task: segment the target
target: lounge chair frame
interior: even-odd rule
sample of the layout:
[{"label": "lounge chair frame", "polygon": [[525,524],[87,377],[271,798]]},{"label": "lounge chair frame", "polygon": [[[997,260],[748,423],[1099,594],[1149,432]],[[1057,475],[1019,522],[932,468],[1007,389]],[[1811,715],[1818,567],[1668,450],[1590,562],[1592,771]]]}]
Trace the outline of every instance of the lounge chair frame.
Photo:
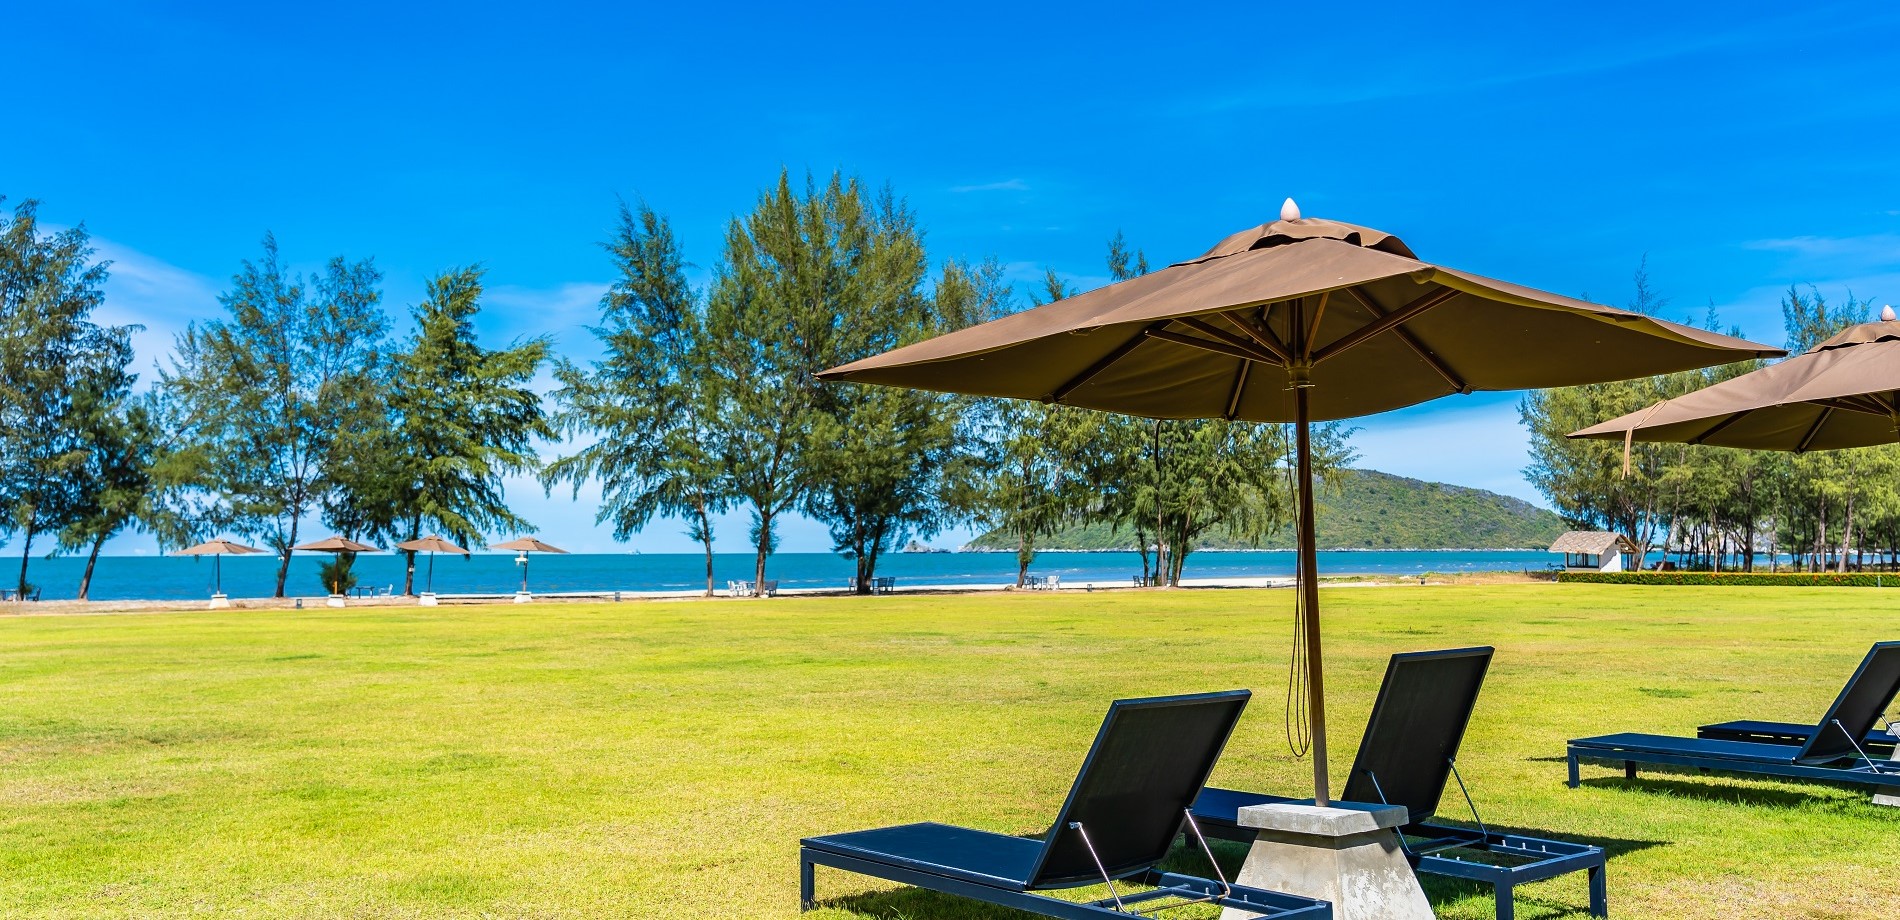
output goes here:
[{"label": "lounge chair frame", "polygon": [[[1626,778],[1635,779],[1639,765],[1658,765],[1870,788],[1883,793],[1900,792],[1900,764],[1873,760],[1865,743],[1900,689],[1900,641],[1875,643],[1821,720],[1813,726],[1792,726],[1782,723],[1721,723],[1700,727],[1696,739],[1629,732],[1571,740],[1567,747],[1568,786],[1580,786],[1580,761],[1621,764]],[[1756,740],[1730,740],[1736,732],[1757,731],[1766,736]]]},{"label": "lounge chair frame", "polygon": [[[1809,724],[1751,720],[1735,720],[1727,722],[1707,724],[1697,727],[1697,738],[1797,746],[1805,745],[1813,735],[1816,726]],[[1861,740],[1861,746],[1870,753],[1892,753],[1900,739],[1887,730],[1876,729],[1867,733]]]},{"label": "lounge chair frame", "polygon": [[[1586,873],[1590,915],[1608,916],[1606,854],[1598,846],[1488,830],[1467,792],[1464,797],[1479,828],[1473,829],[1431,822],[1447,783],[1456,777],[1462,793],[1465,786],[1456,769],[1456,756],[1493,650],[1489,646],[1399,654],[1391,658],[1345,793],[1347,800],[1389,802],[1376,769],[1382,765],[1411,820],[1400,829],[1400,843],[1415,871],[1492,885],[1498,920],[1514,920],[1514,887],[1581,871]],[[1311,802],[1306,800],[1210,788],[1195,802],[1194,814],[1209,835],[1245,842],[1254,840],[1256,832],[1237,823],[1239,807],[1280,802]],[[1454,677],[1433,714],[1443,720],[1428,745],[1415,745],[1404,733],[1413,713],[1398,711],[1422,696],[1406,677],[1440,665],[1452,667]],[[1512,864],[1498,865],[1459,858],[1458,851],[1478,851],[1512,859]],[[1403,775],[1391,775],[1396,765]],[[1435,677],[1427,685],[1441,684]]]},{"label": "lounge chair frame", "polygon": [[[808,838],[800,841],[800,910],[815,908],[815,867],[820,865],[1066,920],[1139,916],[1183,902],[1211,903],[1278,920],[1331,920],[1328,902],[1158,870],[1182,827],[1200,835],[1187,807],[1201,790],[1250,695],[1246,690],[1114,702],[1054,824],[1041,842],[930,822]],[[1106,883],[1110,898],[1076,902],[1039,893]],[[1122,893],[1117,881],[1155,886],[1152,890]],[[1130,800],[1130,793],[1147,796],[1148,801]]]}]

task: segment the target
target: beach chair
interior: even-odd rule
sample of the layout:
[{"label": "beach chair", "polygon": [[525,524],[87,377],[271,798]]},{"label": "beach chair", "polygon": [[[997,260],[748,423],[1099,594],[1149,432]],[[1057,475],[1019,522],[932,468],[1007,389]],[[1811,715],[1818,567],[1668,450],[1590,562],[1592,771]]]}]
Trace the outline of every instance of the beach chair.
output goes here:
[{"label": "beach chair", "polygon": [[[1805,745],[1815,733],[1816,725],[1810,724],[1752,720],[1735,720],[1698,726],[1696,737],[1706,739],[1786,745]],[[1889,728],[1876,725],[1861,738],[1861,746],[1870,753],[1893,754],[1897,739]],[[1878,677],[1862,667],[1853,674],[1841,692],[1842,696],[1859,693],[1859,680]],[[1878,706],[1882,712],[1891,706],[1893,700],[1889,699]],[[1900,645],[1900,641],[1875,644],[1875,649],[1889,645]]]},{"label": "beach chair", "polygon": [[[1066,920],[1143,915],[1172,903],[1200,902],[1238,908],[1260,917],[1323,920],[1333,915],[1329,903],[1228,883],[1216,867],[1214,880],[1160,871],[1158,867],[1184,826],[1199,840],[1187,809],[1206,780],[1250,695],[1245,691],[1114,701],[1049,832],[1034,839],[934,823],[918,823],[807,838],[800,842],[801,909],[814,909],[814,867],[820,865]],[[1091,901],[1071,900],[1043,893],[1104,884],[1109,897]],[[1151,887],[1134,891],[1129,884]]]},{"label": "beach chair", "polygon": [[[1397,654],[1391,658],[1341,800],[1400,805],[1408,810],[1408,823],[1400,828],[1401,847],[1417,872],[1486,883],[1493,887],[1497,919],[1512,920],[1515,886],[1580,871],[1587,872],[1590,914],[1607,917],[1606,857],[1601,847],[1490,830],[1484,823],[1457,772],[1455,760],[1494,649],[1488,647]],[[1245,842],[1254,840],[1255,830],[1239,825],[1238,812],[1244,806],[1311,800],[1208,787],[1193,804],[1193,814],[1207,834]],[[1447,785],[1456,777],[1477,829],[1432,823]]]},{"label": "beach chair", "polygon": [[1890,795],[1900,791],[1900,765],[1872,759],[1862,744],[1900,688],[1900,642],[1885,642],[1874,645],[1837,699],[1799,745],[1633,733],[1622,733],[1570,740],[1568,744],[1568,783],[1573,789],[1580,784],[1579,762],[1585,760],[1622,765],[1627,778],[1635,779],[1639,764],[1646,764],[1873,788],[1877,792]]}]

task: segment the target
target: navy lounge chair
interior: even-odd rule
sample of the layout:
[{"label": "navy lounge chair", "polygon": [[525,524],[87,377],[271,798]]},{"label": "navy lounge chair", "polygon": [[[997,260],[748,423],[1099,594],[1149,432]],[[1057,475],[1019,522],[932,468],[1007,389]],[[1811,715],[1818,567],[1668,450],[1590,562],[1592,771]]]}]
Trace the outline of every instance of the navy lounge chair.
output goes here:
[{"label": "navy lounge chair", "polygon": [[[1785,745],[1805,745],[1815,733],[1816,726],[1811,724],[1750,720],[1736,720],[1699,726],[1697,730],[1697,738]],[[1875,726],[1861,740],[1861,747],[1870,753],[1891,754],[1896,746],[1896,737],[1889,731]],[[1856,671],[1842,691],[1842,696],[1858,693],[1859,680],[1870,676],[1866,668],[1861,668]],[[1900,642],[1884,642],[1874,645],[1875,650],[1888,646],[1900,645]],[[1879,706],[1883,712],[1893,701],[1889,698]],[[1873,692],[1880,690],[1876,685]]]},{"label": "navy lounge chair", "polygon": [[[1388,803],[1407,807],[1410,822],[1400,828],[1402,845],[1416,871],[1486,883],[1494,887],[1497,918],[1507,920],[1514,916],[1513,887],[1578,871],[1587,871],[1591,915],[1607,916],[1606,856],[1600,847],[1487,830],[1480,819],[1478,830],[1431,823],[1449,780],[1455,775],[1455,758],[1494,650],[1488,647],[1398,654],[1392,656],[1343,795],[1344,801]],[[1193,813],[1207,834],[1245,841],[1253,840],[1256,832],[1238,824],[1238,810],[1246,806],[1300,800],[1210,787],[1194,802]],[[1484,862],[1459,858],[1459,852],[1489,854]]]},{"label": "navy lounge chair", "polygon": [[1628,778],[1636,778],[1638,764],[1661,765],[1856,786],[1868,786],[1885,793],[1900,792],[1900,765],[1870,759],[1862,742],[1875,727],[1900,688],[1900,642],[1885,642],[1874,645],[1837,699],[1799,745],[1630,733],[1623,733],[1571,740],[1568,745],[1568,783],[1573,789],[1579,785],[1579,760],[1621,763]]},{"label": "navy lounge chair", "polygon": [[[1178,902],[1204,902],[1242,909],[1262,917],[1330,920],[1333,911],[1327,902],[1156,870],[1186,822],[1187,808],[1201,790],[1250,695],[1246,690],[1218,693],[1117,701],[1113,703],[1064,805],[1044,839],[1037,840],[933,823],[918,823],[803,839],[800,847],[801,909],[814,908],[814,866],[822,865],[1067,920],[1128,916]],[[1111,897],[1089,903],[1052,897],[1041,892],[1107,883]],[[1125,880],[1156,887],[1137,893],[1115,886]]]}]

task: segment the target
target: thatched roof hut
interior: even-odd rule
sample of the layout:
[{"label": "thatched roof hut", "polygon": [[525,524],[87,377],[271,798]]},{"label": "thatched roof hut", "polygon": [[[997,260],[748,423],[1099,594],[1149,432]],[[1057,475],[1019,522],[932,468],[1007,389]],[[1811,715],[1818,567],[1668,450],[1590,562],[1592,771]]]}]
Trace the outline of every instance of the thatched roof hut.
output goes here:
[{"label": "thatched roof hut", "polygon": [[1597,531],[1570,531],[1560,535],[1548,551],[1565,555],[1564,568],[1571,570],[1611,572],[1623,570],[1622,555],[1636,553],[1637,549],[1633,542],[1621,534]]}]

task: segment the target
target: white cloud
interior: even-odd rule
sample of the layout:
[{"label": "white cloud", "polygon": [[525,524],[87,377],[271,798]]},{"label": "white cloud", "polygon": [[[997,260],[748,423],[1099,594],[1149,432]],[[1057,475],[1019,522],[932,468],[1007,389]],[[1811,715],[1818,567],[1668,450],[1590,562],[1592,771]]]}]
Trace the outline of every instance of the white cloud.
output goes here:
[{"label": "white cloud", "polygon": [[531,288],[509,285],[491,286],[485,292],[486,304],[477,322],[479,333],[496,340],[483,343],[488,347],[499,347],[507,340],[546,334],[554,337],[557,352],[564,356],[578,359],[597,353],[596,341],[585,327],[598,323],[599,303],[609,285],[604,282],[569,282],[550,288]]},{"label": "white cloud", "polygon": [[137,358],[134,367],[148,384],[153,378],[152,369],[170,353],[176,336],[192,320],[213,315],[218,311],[219,286],[216,281],[126,246],[96,237],[91,240],[100,258],[111,262],[103,304],[94,316],[97,321],[115,325],[136,324],[145,328],[132,336]]},{"label": "white cloud", "polygon": [[1806,235],[1793,237],[1764,239],[1745,242],[1743,248],[1761,251],[1783,252],[1805,261],[1843,261],[1853,264],[1868,262],[1890,265],[1900,260],[1900,234],[1881,233],[1858,236],[1836,237]]},{"label": "white cloud", "polygon": [[1010,179],[987,183],[963,185],[950,187],[949,191],[957,194],[1004,191],[1028,191],[1030,187],[1027,182],[1021,179]]}]

